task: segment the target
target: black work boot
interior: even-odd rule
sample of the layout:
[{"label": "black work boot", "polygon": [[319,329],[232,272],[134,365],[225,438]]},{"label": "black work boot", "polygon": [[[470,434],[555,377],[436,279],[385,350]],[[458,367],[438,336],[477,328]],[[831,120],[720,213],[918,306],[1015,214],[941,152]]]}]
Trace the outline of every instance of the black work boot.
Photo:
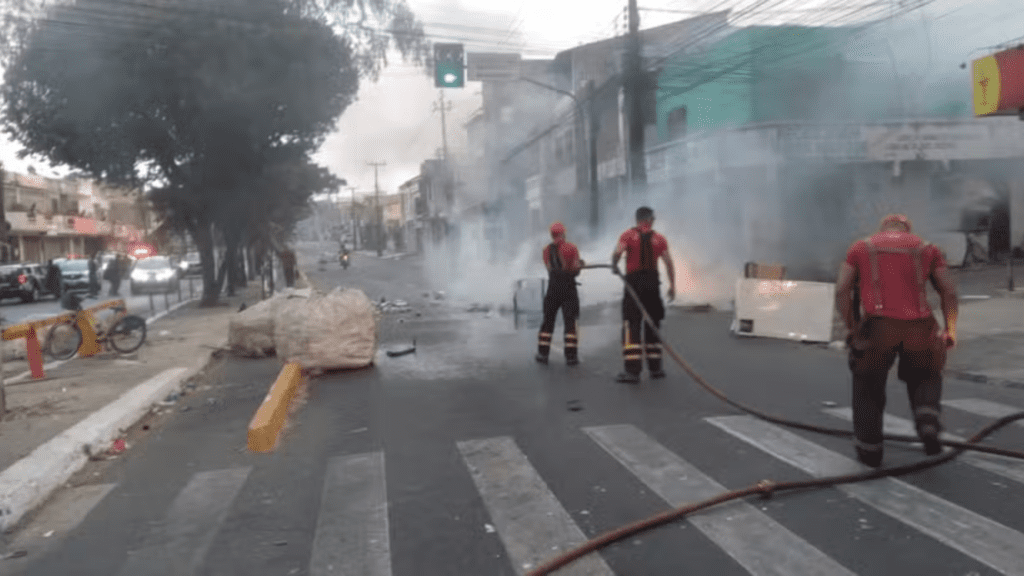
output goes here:
[{"label": "black work boot", "polygon": [[657,370],[652,370],[650,373],[650,377],[653,379],[662,379],[667,376],[664,370],[659,369]]},{"label": "black work boot", "polygon": [[539,353],[535,355],[535,359],[538,363],[546,365],[548,364],[548,357]]},{"label": "black work boot", "polygon": [[635,384],[640,383],[640,378],[639,374],[635,374],[630,372],[624,372],[619,373],[616,378],[616,381],[620,383]]},{"label": "black work boot", "polygon": [[919,429],[919,436],[922,441],[924,448],[924,453],[929,456],[939,455],[942,451],[942,445],[939,436],[939,428],[936,424],[922,424]]},{"label": "black work boot", "polygon": [[856,449],[857,459],[865,465],[873,468],[877,468],[881,466],[883,455],[883,450],[866,450],[858,446]]},{"label": "black work boot", "polygon": [[566,364],[569,366],[575,366],[579,364],[580,362],[577,355],[568,355],[567,353],[566,358]]}]

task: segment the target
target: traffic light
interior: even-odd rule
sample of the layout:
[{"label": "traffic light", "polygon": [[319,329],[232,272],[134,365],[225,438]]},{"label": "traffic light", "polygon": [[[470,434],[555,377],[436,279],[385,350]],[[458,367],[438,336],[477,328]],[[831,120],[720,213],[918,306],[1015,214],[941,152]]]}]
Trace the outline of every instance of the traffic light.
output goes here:
[{"label": "traffic light", "polygon": [[463,44],[434,44],[435,82],[435,87],[448,88],[459,88],[464,87],[465,79]]}]

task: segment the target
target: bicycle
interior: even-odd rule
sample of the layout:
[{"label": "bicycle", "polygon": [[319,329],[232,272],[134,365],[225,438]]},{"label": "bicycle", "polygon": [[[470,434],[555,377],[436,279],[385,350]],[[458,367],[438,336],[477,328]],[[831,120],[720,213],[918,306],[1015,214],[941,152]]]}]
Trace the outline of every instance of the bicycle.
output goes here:
[{"label": "bicycle", "polygon": [[[125,306],[115,306],[111,308],[114,312],[106,322],[95,322],[96,342],[103,344],[106,350],[108,346],[119,353],[126,354],[136,351],[146,340],[146,322],[141,316],[128,314]],[[64,360],[72,358],[82,345],[84,337],[78,323],[83,314],[87,314],[79,304],[73,309],[74,313],[52,326],[48,332],[43,351],[55,359]]]}]

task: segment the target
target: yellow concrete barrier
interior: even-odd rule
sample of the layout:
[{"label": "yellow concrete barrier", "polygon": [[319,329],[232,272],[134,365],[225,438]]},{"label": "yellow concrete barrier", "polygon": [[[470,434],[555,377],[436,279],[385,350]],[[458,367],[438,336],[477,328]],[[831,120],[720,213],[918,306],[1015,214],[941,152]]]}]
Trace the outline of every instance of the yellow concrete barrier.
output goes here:
[{"label": "yellow concrete barrier", "polygon": [[278,438],[287,418],[288,410],[299,384],[303,382],[303,376],[301,366],[297,363],[288,363],[282,369],[277,379],[271,387],[267,395],[250,422],[248,430],[248,449],[255,452],[267,452],[273,450],[277,443]]}]

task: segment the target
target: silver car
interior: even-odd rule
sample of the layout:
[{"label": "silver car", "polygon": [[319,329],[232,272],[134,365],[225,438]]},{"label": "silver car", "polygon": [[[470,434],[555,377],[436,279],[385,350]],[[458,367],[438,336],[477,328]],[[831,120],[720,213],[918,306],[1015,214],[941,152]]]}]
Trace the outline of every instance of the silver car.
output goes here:
[{"label": "silver car", "polygon": [[130,275],[130,290],[132,295],[137,295],[145,293],[166,293],[178,291],[180,286],[179,268],[166,256],[150,256],[136,262]]}]

